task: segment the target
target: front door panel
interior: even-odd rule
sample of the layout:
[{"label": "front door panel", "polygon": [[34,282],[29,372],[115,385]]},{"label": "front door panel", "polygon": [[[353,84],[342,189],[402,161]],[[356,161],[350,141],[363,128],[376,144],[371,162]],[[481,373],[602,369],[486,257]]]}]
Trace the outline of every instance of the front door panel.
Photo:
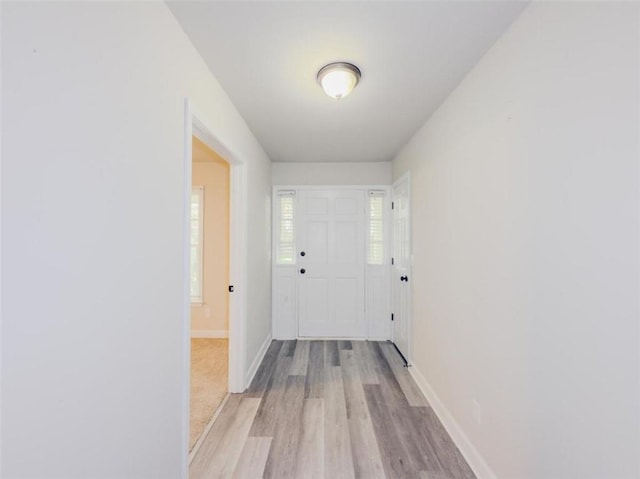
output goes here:
[{"label": "front door panel", "polygon": [[298,219],[297,223],[298,239],[298,315],[299,337],[366,337],[364,313],[365,303],[364,273],[365,269],[364,246],[364,192],[355,190],[304,190],[298,192]]}]

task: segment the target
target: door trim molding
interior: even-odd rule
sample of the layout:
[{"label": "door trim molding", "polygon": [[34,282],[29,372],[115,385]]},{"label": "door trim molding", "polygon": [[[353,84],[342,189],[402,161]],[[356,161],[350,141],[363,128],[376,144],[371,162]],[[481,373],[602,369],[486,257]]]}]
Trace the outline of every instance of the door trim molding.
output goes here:
[{"label": "door trim molding", "polygon": [[182,442],[182,478],[188,478],[189,446],[190,361],[191,317],[189,261],[190,255],[190,200],[192,177],[192,135],[197,137],[230,164],[230,223],[229,280],[235,287],[235,292],[229,297],[229,379],[228,388],[229,392],[243,392],[245,388],[246,326],[246,258],[247,254],[246,239],[246,215],[247,175],[245,162],[216,135],[204,116],[188,96],[184,101],[183,190],[183,278],[183,301],[181,327],[182,352]]}]

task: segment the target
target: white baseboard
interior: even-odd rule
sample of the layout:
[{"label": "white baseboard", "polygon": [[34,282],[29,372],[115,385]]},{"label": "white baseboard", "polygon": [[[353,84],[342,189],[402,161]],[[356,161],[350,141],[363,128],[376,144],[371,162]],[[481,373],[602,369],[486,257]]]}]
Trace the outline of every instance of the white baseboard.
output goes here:
[{"label": "white baseboard", "polygon": [[228,338],[228,330],[191,330],[191,338]]},{"label": "white baseboard", "polygon": [[497,479],[497,477],[488,464],[466,435],[461,427],[441,401],[429,383],[419,370],[412,364],[409,371],[430,404],[433,410],[445,428],[475,474],[478,479]]},{"label": "white baseboard", "polygon": [[252,363],[246,375],[245,384],[247,388],[251,383],[263,359],[272,340],[271,333],[269,333],[265,339]]}]

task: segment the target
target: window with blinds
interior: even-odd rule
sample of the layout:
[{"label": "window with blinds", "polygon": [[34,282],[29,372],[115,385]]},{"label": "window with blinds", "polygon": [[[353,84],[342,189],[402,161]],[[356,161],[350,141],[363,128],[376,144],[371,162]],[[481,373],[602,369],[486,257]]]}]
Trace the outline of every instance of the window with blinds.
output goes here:
[{"label": "window with blinds", "polygon": [[191,194],[190,217],[190,295],[191,303],[203,303],[203,250],[204,210],[204,186],[193,186]]},{"label": "window with blinds", "polygon": [[384,191],[370,191],[368,201],[368,264],[375,265],[380,265],[384,264],[384,206],[385,200],[384,195]]},{"label": "window with blinds", "polygon": [[278,236],[277,241],[276,261],[278,265],[294,265],[296,260],[295,245],[295,192],[291,191],[280,191],[278,194],[278,205],[277,203],[279,223],[277,226],[277,232]]}]

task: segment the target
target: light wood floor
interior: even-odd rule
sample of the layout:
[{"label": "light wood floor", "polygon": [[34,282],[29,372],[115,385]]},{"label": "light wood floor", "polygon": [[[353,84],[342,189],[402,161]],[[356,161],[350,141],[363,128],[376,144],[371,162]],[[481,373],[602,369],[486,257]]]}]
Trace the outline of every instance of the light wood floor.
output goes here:
[{"label": "light wood floor", "polygon": [[207,426],[228,391],[228,339],[206,339],[191,339],[190,413],[190,440],[189,449],[191,450]]},{"label": "light wood floor", "polygon": [[246,479],[269,478],[280,479],[297,478],[470,479],[475,476],[442,426],[390,343],[357,341],[273,341],[249,389],[243,394],[231,395],[191,464],[190,479],[242,478]]}]

